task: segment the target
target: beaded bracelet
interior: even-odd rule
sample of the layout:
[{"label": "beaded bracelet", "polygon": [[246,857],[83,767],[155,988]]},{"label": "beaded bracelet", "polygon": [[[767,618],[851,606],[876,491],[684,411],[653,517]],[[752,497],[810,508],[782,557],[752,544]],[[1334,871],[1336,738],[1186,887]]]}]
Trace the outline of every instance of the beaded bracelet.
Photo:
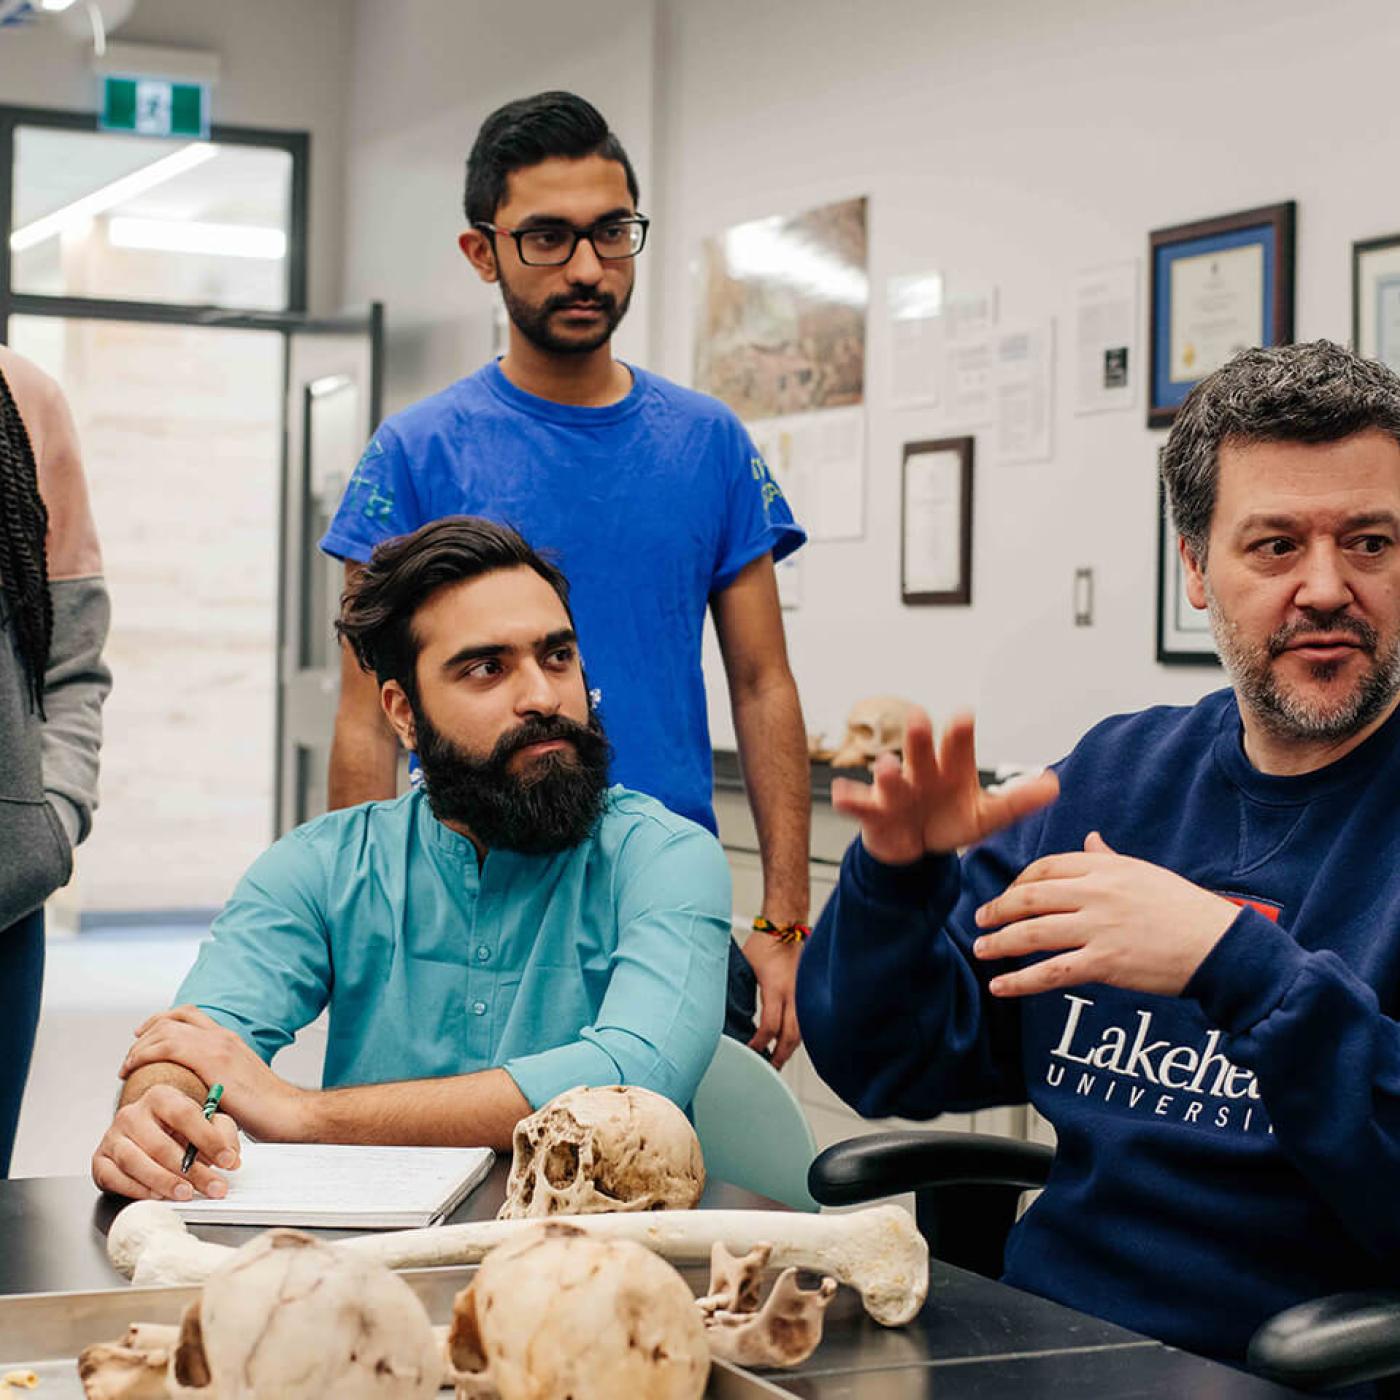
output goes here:
[{"label": "beaded bracelet", "polygon": [[797,922],[785,925],[779,925],[761,915],[755,917],[752,924],[753,931],[764,933],[784,944],[801,944],[809,938],[812,930],[809,925]]}]

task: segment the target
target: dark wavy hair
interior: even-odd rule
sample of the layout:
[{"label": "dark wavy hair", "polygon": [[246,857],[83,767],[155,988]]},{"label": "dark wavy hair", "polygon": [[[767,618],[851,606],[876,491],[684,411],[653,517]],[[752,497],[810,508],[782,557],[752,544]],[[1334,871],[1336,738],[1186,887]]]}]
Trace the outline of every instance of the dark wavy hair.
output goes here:
[{"label": "dark wavy hair", "polygon": [[594,154],[622,165],[633,202],[639,199],[638,181],[626,152],[598,110],[582,98],[566,91],[548,91],[510,102],[493,112],[482,124],[467,160],[463,207],[469,224],[494,221],[496,211],[505,198],[509,174],[552,158],[581,159]]},{"label": "dark wavy hair", "polygon": [[351,647],[362,669],[375,675],[381,684],[395,679],[417,705],[416,665],[421,646],[412,625],[415,614],[430,596],[443,587],[505,569],[528,567],[549,583],[559,597],[572,624],[568,583],[561,571],[531,548],[515,529],[479,517],[449,516],[432,522],[407,535],[383,541],[343,593],[335,632]]},{"label": "dark wavy hair", "polygon": [[10,627],[26,675],[31,705],[44,718],[43,692],[53,630],[53,609],[48,583],[46,548],[48,513],[38,489],[37,467],[29,435],[4,375],[0,372],[0,627]]}]

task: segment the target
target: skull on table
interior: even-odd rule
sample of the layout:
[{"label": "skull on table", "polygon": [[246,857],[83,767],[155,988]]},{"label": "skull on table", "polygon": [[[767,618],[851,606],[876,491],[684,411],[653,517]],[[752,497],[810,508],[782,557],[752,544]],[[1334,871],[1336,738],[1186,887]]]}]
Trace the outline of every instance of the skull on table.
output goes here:
[{"label": "skull on table", "polygon": [[871,767],[880,753],[891,752],[902,755],[908,714],[915,707],[909,702],[892,696],[877,696],[858,701],[850,712],[842,742],[829,761],[833,768]]},{"label": "skull on table", "polygon": [[294,1230],[274,1228],[244,1245],[206,1281],[200,1298],[187,1308],[170,1358],[167,1384],[170,1396],[222,1400],[276,1396],[280,1400],[317,1400],[333,1394],[339,1400],[432,1400],[439,1388],[444,1365],[424,1306],[405,1282],[385,1267]]},{"label": "skull on table", "polygon": [[580,1087],[563,1093],[517,1124],[513,1137],[513,1158],[501,1220],[569,1214],[694,1208],[704,1190],[705,1174],[699,1142],[685,1114],[664,1096],[633,1086]]},{"label": "skull on table", "polygon": [[543,1221],[527,1235],[495,1249],[485,1259],[472,1282],[456,1298],[447,1347],[448,1368],[459,1400],[534,1400],[546,1396],[567,1396],[577,1400],[699,1400],[705,1389],[711,1362],[704,1325],[688,1286],[674,1268],[644,1246],[630,1241],[593,1239],[563,1221]]}]

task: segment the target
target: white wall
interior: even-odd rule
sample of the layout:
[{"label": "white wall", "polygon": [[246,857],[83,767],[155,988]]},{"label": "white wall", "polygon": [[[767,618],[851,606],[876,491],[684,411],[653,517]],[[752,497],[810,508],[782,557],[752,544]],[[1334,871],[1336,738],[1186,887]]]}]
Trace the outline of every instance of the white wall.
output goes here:
[{"label": "white wall", "polygon": [[[593,0],[581,6],[534,0],[357,0],[348,168],[346,298],[386,302],[387,344],[386,412],[395,410],[477,369],[492,353],[496,292],[479,283],[455,245],[465,222],[461,204],[466,156],[482,119],[505,101],[549,88],[570,88],[597,104],[620,136],[638,173],[645,209],[650,196],[653,32],[650,0]],[[648,315],[645,264],[632,310],[617,343],[620,355],[645,360]]]},{"label": "white wall", "polygon": [[[936,267],[955,288],[997,284],[1003,321],[1056,317],[1059,348],[1053,461],[1001,467],[984,451],[977,473],[973,608],[903,608],[898,601],[898,472],[902,442],[960,429],[935,413],[890,410],[883,327],[872,313],[868,360],[868,536],[861,542],[810,545],[802,608],[787,615],[789,642],[811,729],[837,730],[858,696],[889,691],[923,700],[938,714],[965,703],[977,709],[983,761],[1053,759],[1097,716],[1154,702],[1187,702],[1221,682],[1219,671],[1165,669],[1154,662],[1155,452],[1162,435],[1146,431],[1143,411],[1076,418],[1069,346],[1072,277],[1082,268],[1144,256],[1150,229],[1293,198],[1299,201],[1297,335],[1348,339],[1350,241],[1400,229],[1400,195],[1395,184],[1393,97],[1400,15],[1392,0],[1175,0],[1003,0],[976,6],[941,0],[706,0],[660,0],[658,92],[665,96],[654,162],[658,173],[653,366],[683,381],[690,377],[690,262],[698,239],[730,223],[861,194],[870,195],[872,295],[880,297],[888,276]],[[1076,565],[1095,569],[1097,616],[1093,628],[1072,627],[1071,582]],[[714,650],[710,651],[711,715],[717,743],[732,734]]]},{"label": "white wall", "polygon": [[[240,0],[233,4],[209,0],[138,0],[135,11],[113,36],[120,41],[215,51],[222,60],[221,77],[212,95],[214,122],[311,133],[309,301],[313,310],[333,310],[338,305],[342,280],[343,174],[353,4],[348,0]],[[0,32],[0,103],[88,111],[95,108],[97,86],[90,68],[91,45],[73,39],[62,24],[52,20]]]}]

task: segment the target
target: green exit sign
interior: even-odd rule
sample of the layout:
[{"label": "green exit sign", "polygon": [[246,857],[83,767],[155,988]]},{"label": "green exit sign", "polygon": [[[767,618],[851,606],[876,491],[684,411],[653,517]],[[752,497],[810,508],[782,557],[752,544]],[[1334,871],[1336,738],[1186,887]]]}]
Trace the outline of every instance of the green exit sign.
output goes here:
[{"label": "green exit sign", "polygon": [[104,77],[99,124],[102,129],[154,136],[184,136],[206,140],[209,134],[209,90],[207,85],[149,77],[108,76]]}]

